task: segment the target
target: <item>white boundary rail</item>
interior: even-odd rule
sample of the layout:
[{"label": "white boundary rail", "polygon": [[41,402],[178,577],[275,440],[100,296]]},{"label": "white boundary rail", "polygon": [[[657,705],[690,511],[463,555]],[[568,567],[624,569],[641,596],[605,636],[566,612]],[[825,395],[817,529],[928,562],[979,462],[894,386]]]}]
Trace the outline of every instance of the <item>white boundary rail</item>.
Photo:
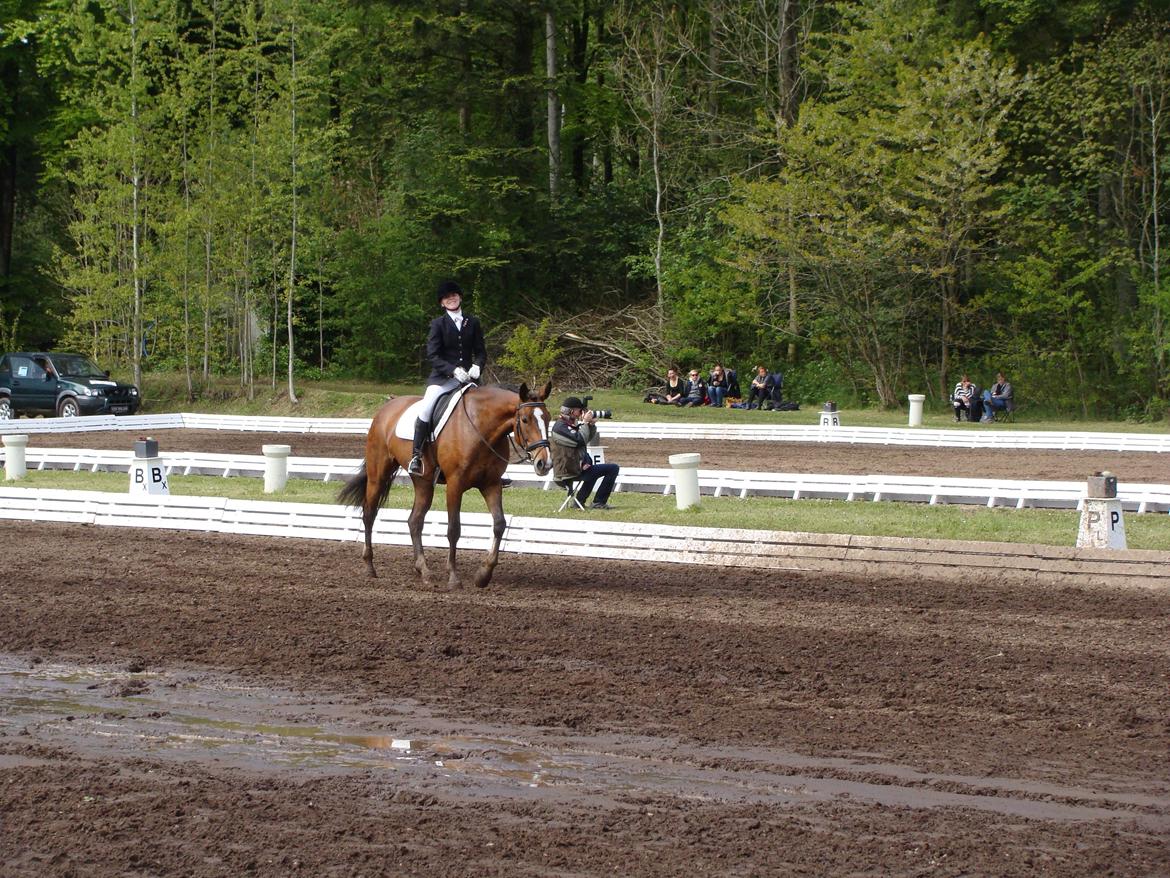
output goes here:
[{"label": "white boundary rail", "polygon": [[[1170,435],[1160,434],[999,430],[975,424],[949,429],[855,427],[823,428],[813,425],[792,425],[773,423],[717,424],[673,422],[630,422],[608,421],[601,426],[606,439],[679,439],[840,443],[971,448],[1136,451],[1170,453]],[[20,419],[0,423],[0,433],[76,432],[185,428],[278,433],[317,433],[363,435],[369,430],[370,419],[341,419],[212,415],[193,413],[120,417],[100,416],[69,419]]]},{"label": "white boundary rail", "polygon": [[[975,504],[993,507],[1080,509],[1085,491],[1085,482],[997,480],[969,478],[862,474],[847,475],[699,470],[700,493],[712,496],[769,496],[795,499],[894,500],[935,504]],[[199,452],[164,452],[159,455],[168,475],[195,475],[263,477],[266,463],[264,456]],[[34,470],[62,469],[95,472],[104,471],[129,472],[134,453],[126,451],[30,447],[26,451],[26,464]],[[287,463],[289,477],[328,481],[344,480],[358,470],[360,459],[289,456]],[[1134,484],[1121,482],[1117,494],[1126,512],[1170,512],[1170,484]],[[622,467],[616,490],[670,495],[674,489],[673,471],[666,469]],[[509,467],[508,476],[519,486],[553,489],[552,476],[537,477],[529,464]],[[396,482],[405,483],[409,479],[400,474]]]},{"label": "white boundary rail", "polygon": [[[685,527],[668,527],[607,521],[604,517],[579,520],[509,516],[506,536],[501,548],[504,552],[804,571],[824,571],[911,576],[991,577],[999,581],[1055,580],[1109,586],[1170,587],[1170,552],[1087,549],[1025,545]],[[230,500],[223,498],[136,495],[12,488],[0,486],[0,520],[66,522],[121,527],[153,528],[359,542],[363,534],[360,519],[354,511],[340,506]],[[372,540],[379,544],[408,546],[407,511],[386,509],[378,517]],[[490,541],[491,517],[485,514],[463,514],[460,548],[487,550]],[[422,540],[427,547],[446,547],[446,515],[439,513],[427,517]],[[355,545],[354,567],[361,570]]]}]

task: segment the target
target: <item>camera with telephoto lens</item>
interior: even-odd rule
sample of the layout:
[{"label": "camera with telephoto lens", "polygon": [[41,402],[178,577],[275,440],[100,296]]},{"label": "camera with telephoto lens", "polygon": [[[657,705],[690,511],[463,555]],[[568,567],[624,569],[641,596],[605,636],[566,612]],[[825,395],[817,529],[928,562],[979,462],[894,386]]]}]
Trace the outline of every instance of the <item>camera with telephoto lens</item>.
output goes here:
[{"label": "camera with telephoto lens", "polygon": [[[590,410],[595,419],[611,419],[613,415],[612,409],[604,409],[602,410]],[[582,399],[582,407],[588,410],[588,405],[593,398],[592,396],[584,396]]]}]

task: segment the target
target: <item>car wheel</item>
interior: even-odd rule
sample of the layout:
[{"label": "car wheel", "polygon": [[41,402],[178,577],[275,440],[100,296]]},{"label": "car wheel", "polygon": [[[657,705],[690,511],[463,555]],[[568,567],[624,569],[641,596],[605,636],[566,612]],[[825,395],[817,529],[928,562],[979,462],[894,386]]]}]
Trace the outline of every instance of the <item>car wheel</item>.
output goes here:
[{"label": "car wheel", "polygon": [[66,418],[76,417],[80,415],[80,410],[76,399],[66,397],[59,403],[57,413],[59,417]]},{"label": "car wheel", "polygon": [[5,421],[13,419],[16,416],[10,400],[8,397],[0,397],[0,421]]}]

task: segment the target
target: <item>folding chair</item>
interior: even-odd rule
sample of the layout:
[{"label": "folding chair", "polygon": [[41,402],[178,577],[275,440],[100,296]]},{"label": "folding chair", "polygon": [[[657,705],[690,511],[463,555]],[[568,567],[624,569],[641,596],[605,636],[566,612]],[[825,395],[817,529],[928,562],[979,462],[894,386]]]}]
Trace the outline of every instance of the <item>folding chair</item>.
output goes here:
[{"label": "folding chair", "polygon": [[571,478],[569,479],[555,479],[554,482],[558,487],[565,489],[566,495],[557,512],[561,512],[572,503],[581,511],[585,511],[585,508],[577,498],[576,493],[580,483],[580,479]]}]

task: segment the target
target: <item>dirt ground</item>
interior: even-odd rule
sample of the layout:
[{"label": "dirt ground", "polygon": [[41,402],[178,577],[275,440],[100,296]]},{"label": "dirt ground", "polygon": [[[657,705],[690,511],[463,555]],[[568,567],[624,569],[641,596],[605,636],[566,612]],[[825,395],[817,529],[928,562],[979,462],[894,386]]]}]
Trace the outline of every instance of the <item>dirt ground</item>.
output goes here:
[{"label": "dirt ground", "polygon": [[[1147,590],[987,585],[629,563],[582,563],[506,555],[489,590],[440,591],[419,584],[404,551],[378,547],[382,579],[365,579],[355,544],[0,521],[6,571],[0,582],[0,876],[328,876],[859,875],[1132,876],[1170,873],[1170,594]],[[353,454],[353,439],[293,438],[297,454]]]},{"label": "dirt ground", "polygon": [[[1083,480],[1103,469],[1115,473],[1121,482],[1170,484],[1170,454],[1132,452],[963,449],[837,444],[741,441],[634,440],[624,439],[604,440],[607,459],[629,466],[667,468],[669,454],[701,451],[703,468],[763,472],[783,472],[898,475],[905,474],[941,474],[982,478],[1012,477],[1027,480]],[[360,458],[364,453],[364,436],[250,433],[231,431],[176,429],[151,432],[162,450],[260,454],[262,444],[289,444],[295,456]],[[126,432],[110,432],[33,435],[29,447],[71,447],[130,450],[136,436]]]}]

